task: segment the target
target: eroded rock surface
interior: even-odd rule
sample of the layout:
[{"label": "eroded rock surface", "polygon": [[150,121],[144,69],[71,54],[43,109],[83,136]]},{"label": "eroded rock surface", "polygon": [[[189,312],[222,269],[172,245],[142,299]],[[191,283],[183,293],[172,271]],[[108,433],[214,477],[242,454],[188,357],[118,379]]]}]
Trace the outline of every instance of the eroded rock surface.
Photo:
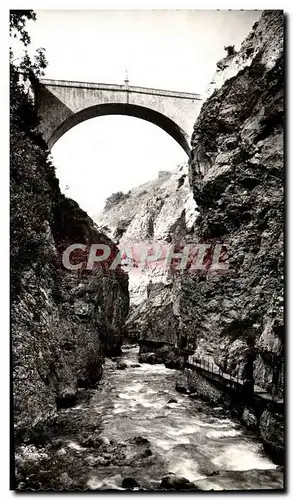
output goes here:
[{"label": "eroded rock surface", "polygon": [[[193,234],[197,210],[188,179],[188,169],[186,164],[178,166],[173,172],[159,172],[158,178],[134,189],[129,192],[127,197],[105,209],[94,218],[99,227],[107,231],[109,235],[115,239],[123,254],[129,257],[122,260],[123,268],[129,272],[129,289],[131,297],[130,313],[127,322],[127,328],[128,336],[131,341],[136,341],[140,338],[159,342],[176,343],[178,327],[178,320],[173,310],[172,277],[168,271],[164,256],[176,239]],[[158,250],[159,257],[154,261],[140,267],[139,257],[143,257],[144,248],[151,249],[153,244]],[[138,258],[135,266],[135,256]]]},{"label": "eroded rock surface", "polygon": [[[100,379],[105,355],[119,354],[125,328],[125,320],[128,310],[128,276],[118,267],[112,272],[106,264],[87,272],[86,265],[89,247],[93,243],[102,243],[110,246],[114,257],[118,251],[114,243],[96,228],[92,220],[79,207],[77,203],[61,195],[58,181],[48,158],[47,148],[40,137],[31,130],[34,115],[29,98],[19,84],[17,71],[11,68],[11,149],[11,282],[12,286],[11,305],[13,388],[14,419],[16,442],[37,438],[46,439],[46,427],[48,432],[56,417],[57,407],[70,406],[75,402],[79,388],[93,385]],[[73,243],[83,243],[87,249],[82,256],[82,269],[75,272],[64,267],[62,259],[64,250]]]},{"label": "eroded rock surface", "polygon": [[[195,125],[192,140],[192,156],[189,167],[189,174],[194,196],[200,212],[196,222],[199,238],[213,245],[219,241],[227,246],[229,269],[224,273],[209,272],[204,276],[185,276],[181,282],[180,307],[192,324],[198,344],[213,353],[216,362],[226,372],[242,377],[247,354],[252,347],[255,354],[254,369],[255,382],[269,391],[282,394],[283,382],[283,241],[284,215],[283,119],[283,13],[279,11],[266,11],[242,45],[239,52],[228,63],[233,66],[233,75],[223,79],[204,104]],[[221,71],[228,72],[228,66]]]},{"label": "eroded rock surface", "polygon": [[[214,246],[218,241],[226,245],[229,268],[224,272],[210,272],[208,267],[205,275],[185,275],[179,278],[181,293],[177,294],[179,316],[197,345],[196,354],[200,356],[209,355],[223,371],[241,379],[248,378],[248,366],[255,383],[276,398],[283,398],[284,376],[283,247],[284,211],[283,116],[284,111],[283,38],[284,19],[282,11],[265,11],[241,46],[240,51],[218,67],[215,89],[209,93],[194,127],[192,139],[192,154],[189,166],[189,176],[199,213],[196,223],[198,238]],[[275,409],[261,415],[258,425],[262,437],[272,450],[278,451],[283,440],[283,415],[275,415]]]}]

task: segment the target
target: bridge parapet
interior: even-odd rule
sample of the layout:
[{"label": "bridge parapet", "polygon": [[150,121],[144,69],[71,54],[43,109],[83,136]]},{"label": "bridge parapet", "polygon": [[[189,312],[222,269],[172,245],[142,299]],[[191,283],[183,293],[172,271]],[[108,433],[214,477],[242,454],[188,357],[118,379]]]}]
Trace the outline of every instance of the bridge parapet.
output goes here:
[{"label": "bridge parapet", "polygon": [[122,85],[116,84],[96,83],[92,82],[72,81],[61,80],[43,79],[39,79],[39,83],[46,86],[56,86],[74,88],[82,88],[104,90],[110,90],[127,92],[131,92],[154,95],[177,98],[193,100],[197,100],[201,101],[202,99],[200,94],[177,91],[136,86]]}]

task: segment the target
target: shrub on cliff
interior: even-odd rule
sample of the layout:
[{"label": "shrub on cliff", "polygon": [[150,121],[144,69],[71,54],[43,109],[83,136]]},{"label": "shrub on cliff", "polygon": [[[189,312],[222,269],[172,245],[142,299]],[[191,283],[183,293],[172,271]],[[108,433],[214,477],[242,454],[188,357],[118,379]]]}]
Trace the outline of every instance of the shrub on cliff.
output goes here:
[{"label": "shrub on cliff", "polygon": [[227,53],[228,58],[229,57],[235,54],[236,54],[235,46],[229,45],[230,46],[225,46],[224,49]]},{"label": "shrub on cliff", "polygon": [[130,191],[127,193],[123,193],[122,191],[118,191],[118,192],[112,194],[106,199],[105,206],[105,210],[109,210],[111,208],[116,204],[117,204],[122,201],[127,199],[130,195]]}]

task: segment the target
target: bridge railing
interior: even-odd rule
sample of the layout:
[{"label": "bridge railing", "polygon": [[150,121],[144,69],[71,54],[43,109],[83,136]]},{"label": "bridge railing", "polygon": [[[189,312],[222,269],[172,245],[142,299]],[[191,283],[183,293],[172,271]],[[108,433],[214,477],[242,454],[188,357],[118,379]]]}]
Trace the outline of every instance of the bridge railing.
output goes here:
[{"label": "bridge railing", "polygon": [[222,379],[228,381],[233,382],[238,385],[242,385],[242,387],[244,383],[244,379],[240,378],[237,373],[237,377],[234,377],[230,374],[223,372],[222,368],[217,365],[210,360],[205,358],[196,358],[193,356],[189,356],[188,360],[188,364],[189,364],[195,367],[198,367],[206,372],[210,373],[210,374],[218,376]]}]

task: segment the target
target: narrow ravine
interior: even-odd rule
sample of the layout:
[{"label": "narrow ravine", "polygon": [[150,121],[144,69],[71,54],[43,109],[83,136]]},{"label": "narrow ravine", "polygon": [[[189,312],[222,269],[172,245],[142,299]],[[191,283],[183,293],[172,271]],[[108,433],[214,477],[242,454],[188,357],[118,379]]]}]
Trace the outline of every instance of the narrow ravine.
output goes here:
[{"label": "narrow ravine", "polygon": [[[122,482],[125,477],[131,477],[144,489],[157,489],[164,474],[171,472],[193,481],[200,480],[221,471],[246,471],[255,469],[249,481],[235,472],[232,482],[241,489],[278,487],[270,473],[277,467],[264,452],[261,444],[256,437],[226,415],[222,407],[214,407],[175,391],[176,370],[167,369],[164,365],[137,364],[138,349],[125,347],[120,360],[129,366],[123,370],[117,369],[117,362],[106,360],[102,380],[96,389],[84,391],[80,402],[74,407],[60,410],[56,433],[49,448],[35,449],[29,446],[22,447],[23,460],[38,467],[40,480],[42,471],[47,474],[48,483],[52,484],[55,468],[64,487],[74,487],[94,489],[122,489]],[[216,489],[223,489],[223,477]]]}]

